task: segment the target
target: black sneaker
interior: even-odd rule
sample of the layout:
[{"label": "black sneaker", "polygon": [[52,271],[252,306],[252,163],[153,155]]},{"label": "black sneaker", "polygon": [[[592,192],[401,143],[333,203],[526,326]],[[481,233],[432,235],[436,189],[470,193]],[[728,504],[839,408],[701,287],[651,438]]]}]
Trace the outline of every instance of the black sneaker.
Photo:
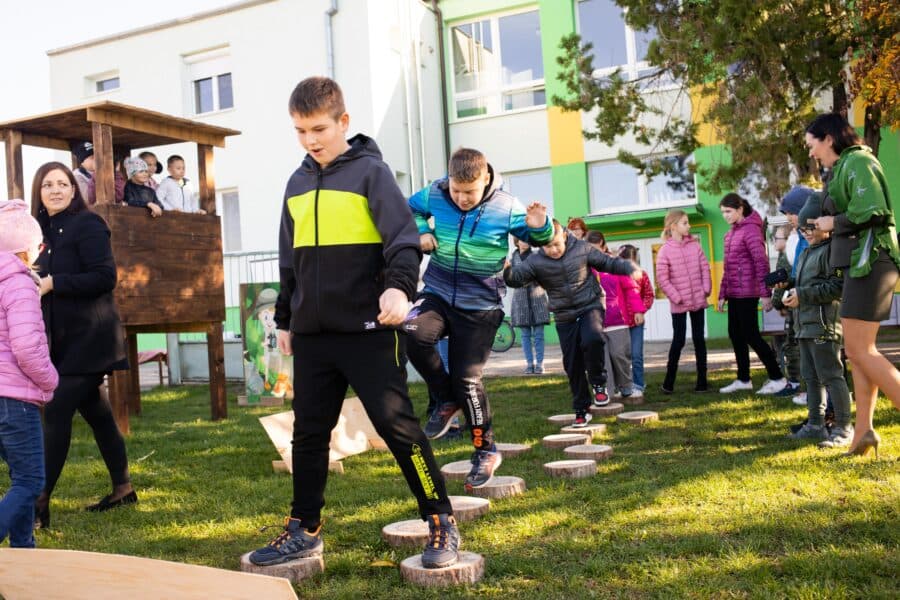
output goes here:
[{"label": "black sneaker", "polygon": [[593,401],[593,405],[599,407],[608,405],[610,401],[606,386],[602,385],[593,385],[592,388],[594,396]]},{"label": "black sneaker", "polygon": [[460,543],[460,537],[455,518],[451,515],[443,514],[432,514],[426,519],[429,527],[429,539],[424,548],[422,555],[422,565],[426,568],[443,568],[451,566],[458,561],[458,551]]},{"label": "black sneaker", "polygon": [[487,484],[492,478],[495,471],[502,463],[502,457],[500,451],[476,450],[473,454],[471,461],[472,467],[465,480],[465,490],[470,493],[473,488],[479,488]]},{"label": "black sneaker", "polygon": [[576,411],[575,421],[572,423],[572,427],[577,428],[585,428],[592,419],[592,415],[586,411],[580,410],[582,411]]},{"label": "black sneaker", "polygon": [[426,437],[430,439],[436,439],[445,435],[451,426],[454,418],[462,415],[462,409],[454,403],[448,402],[441,405],[434,410],[430,416],[424,430]]},{"label": "black sneaker", "polygon": [[251,563],[262,566],[269,566],[297,559],[322,555],[324,546],[321,536],[321,525],[311,532],[301,526],[299,519],[287,517],[285,523],[283,531],[265,546],[253,552],[249,557]]},{"label": "black sneaker", "polygon": [[659,386],[659,390],[662,394],[667,395],[671,395],[675,392],[674,391],[673,389],[666,388],[664,384]]},{"label": "black sneaker", "polygon": [[788,428],[792,434],[796,433],[802,429],[807,423],[808,419],[798,424],[792,425]]}]

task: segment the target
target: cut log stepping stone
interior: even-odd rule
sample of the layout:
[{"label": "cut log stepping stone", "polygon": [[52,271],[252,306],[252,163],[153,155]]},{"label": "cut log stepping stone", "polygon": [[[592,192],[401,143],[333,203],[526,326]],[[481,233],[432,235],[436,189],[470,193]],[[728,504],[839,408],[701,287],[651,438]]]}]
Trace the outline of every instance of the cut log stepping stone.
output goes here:
[{"label": "cut log stepping stone", "polygon": [[640,405],[645,403],[645,399],[642,395],[638,397],[628,396],[624,396],[620,398],[620,402],[625,405]]},{"label": "cut log stepping stone", "polygon": [[547,418],[548,421],[554,424],[563,426],[572,424],[574,421],[576,416],[573,412],[572,414],[566,414],[554,415]]},{"label": "cut log stepping stone", "polygon": [[525,481],[521,478],[513,476],[494,476],[486,485],[476,488],[472,488],[472,495],[484,498],[489,498],[496,499],[514,496],[523,494],[526,488]]},{"label": "cut log stepping stone", "polygon": [[462,522],[472,521],[485,514],[490,510],[490,501],[485,498],[466,496],[449,496],[449,498],[454,515],[457,521]]},{"label": "cut log stepping stone", "polygon": [[517,456],[530,450],[531,446],[527,444],[509,443],[496,443],[497,450],[499,451],[504,458],[509,458]]},{"label": "cut log stepping stone", "polygon": [[470,460],[463,460],[461,461],[452,462],[441,467],[441,472],[445,479],[452,480],[465,480],[466,477],[471,470],[472,464]]},{"label": "cut log stepping stone", "polygon": [[448,567],[437,569],[426,568],[422,565],[421,554],[410,557],[402,561],[400,565],[400,571],[403,578],[412,583],[427,587],[442,587],[446,586],[477,583],[484,575],[484,557],[473,552],[460,551],[458,563]]},{"label": "cut log stepping stone", "polygon": [[560,449],[575,445],[589,444],[592,440],[592,435],[588,433],[563,433],[559,434],[548,435],[543,438],[542,443],[546,448],[556,449]]},{"label": "cut log stepping stone", "polygon": [[595,475],[597,471],[597,465],[595,460],[587,459],[574,459],[568,460],[554,461],[543,465],[545,473],[551,476],[569,478],[583,478]]},{"label": "cut log stepping stone", "polygon": [[382,538],[385,542],[394,547],[402,547],[407,546],[421,547],[428,541],[429,535],[429,528],[426,522],[420,519],[413,519],[396,522],[389,524],[383,527],[381,533]]},{"label": "cut log stepping stone", "polygon": [[592,439],[600,436],[606,432],[606,425],[602,423],[590,423],[583,427],[579,427],[569,426],[561,428],[561,433],[566,434],[583,434],[590,435]]},{"label": "cut log stepping stone", "polygon": [[249,561],[250,552],[241,556],[240,563],[241,571],[251,573],[283,578],[287,579],[294,583],[298,583],[302,580],[320,573],[324,572],[324,562],[322,556],[297,559],[274,565],[268,566],[256,565]]},{"label": "cut log stepping stone", "polygon": [[630,412],[624,412],[617,415],[617,419],[619,422],[633,424],[643,424],[659,420],[658,413],[651,411],[634,411]]},{"label": "cut log stepping stone", "polygon": [[602,406],[591,406],[590,409],[591,414],[595,416],[609,416],[618,414],[624,411],[624,406],[622,403],[615,402]]},{"label": "cut log stepping stone", "polygon": [[569,457],[573,459],[587,459],[600,460],[609,458],[613,452],[612,447],[607,445],[589,444],[581,445],[571,446],[564,449],[564,453]]}]

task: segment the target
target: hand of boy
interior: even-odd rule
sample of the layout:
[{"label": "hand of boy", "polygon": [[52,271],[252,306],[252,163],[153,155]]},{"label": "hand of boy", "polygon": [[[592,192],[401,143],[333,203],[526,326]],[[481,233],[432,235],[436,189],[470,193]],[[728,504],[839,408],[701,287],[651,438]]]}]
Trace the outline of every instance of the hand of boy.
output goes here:
[{"label": "hand of boy", "polygon": [[277,336],[277,345],[281,354],[285,356],[292,356],[292,333],[289,331],[279,329],[276,330]]},{"label": "hand of boy", "polygon": [[152,217],[158,217],[162,215],[162,210],[160,206],[151,202],[147,204],[147,207],[150,211]]},{"label": "hand of boy", "polygon": [[813,219],[807,219],[807,223],[815,226],[815,228],[823,231],[828,232],[833,231],[834,227],[834,216],[823,216]]},{"label": "hand of boy", "polygon": [[420,247],[423,253],[430,253],[438,247],[438,244],[433,234],[429,233],[425,233],[420,235]]},{"label": "hand of boy", "polygon": [[409,300],[404,292],[395,288],[388,288],[382,294],[379,299],[379,306],[381,311],[377,317],[378,321],[383,325],[399,325],[404,321],[408,313],[409,307]]},{"label": "hand of boy", "polygon": [[797,295],[795,290],[791,289],[782,298],[782,302],[786,307],[793,308],[797,308],[799,305],[799,299]]},{"label": "hand of boy", "polygon": [[526,225],[532,229],[538,229],[545,226],[547,219],[547,208],[539,202],[533,202],[526,208]]}]

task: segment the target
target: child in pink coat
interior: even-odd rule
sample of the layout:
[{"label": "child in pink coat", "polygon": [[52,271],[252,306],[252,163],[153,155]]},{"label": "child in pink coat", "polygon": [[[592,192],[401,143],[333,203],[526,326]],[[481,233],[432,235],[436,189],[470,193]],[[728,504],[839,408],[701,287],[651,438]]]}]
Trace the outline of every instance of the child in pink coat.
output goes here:
[{"label": "child in pink coat", "polygon": [[58,381],[58,374],[51,362],[42,316],[38,280],[30,266],[37,258],[42,240],[40,225],[30,216],[26,203],[21,200],[0,201],[0,456],[9,466],[11,486],[0,501],[0,542],[9,535],[11,547],[35,547],[33,534],[34,504],[44,485],[44,454],[40,407],[51,400]]},{"label": "child in pink coat", "polygon": [[709,263],[697,239],[690,235],[690,225],[687,213],[679,209],[671,209],[666,216],[662,236],[665,244],[658,250],[656,268],[657,283],[669,301],[672,315],[673,333],[664,381],[660,389],[665,395],[673,392],[681,352],[685,344],[687,317],[690,314],[692,339],[694,347],[697,373],[695,392],[704,392],[708,391],[707,376],[707,354],[705,340],[705,312],[708,305],[707,299],[711,291],[711,277]]}]

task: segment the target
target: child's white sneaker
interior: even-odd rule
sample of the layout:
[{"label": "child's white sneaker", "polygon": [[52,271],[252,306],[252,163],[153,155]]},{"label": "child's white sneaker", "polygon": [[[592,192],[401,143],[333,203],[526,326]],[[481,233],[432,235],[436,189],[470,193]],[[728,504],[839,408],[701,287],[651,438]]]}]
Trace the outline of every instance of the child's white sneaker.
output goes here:
[{"label": "child's white sneaker", "polygon": [[719,389],[719,392],[725,394],[743,390],[752,390],[753,386],[752,381],[744,382],[737,379],[730,384]]},{"label": "child's white sneaker", "polygon": [[639,399],[644,397],[643,391],[637,388],[634,388],[633,392],[628,397],[632,399]]},{"label": "child's white sneaker", "polygon": [[792,397],[792,403],[799,406],[807,406],[807,392],[802,392]]},{"label": "child's white sneaker", "polygon": [[783,378],[776,380],[768,380],[757,390],[756,394],[761,395],[770,395],[775,394],[784,389],[787,384],[787,379],[783,377]]}]

